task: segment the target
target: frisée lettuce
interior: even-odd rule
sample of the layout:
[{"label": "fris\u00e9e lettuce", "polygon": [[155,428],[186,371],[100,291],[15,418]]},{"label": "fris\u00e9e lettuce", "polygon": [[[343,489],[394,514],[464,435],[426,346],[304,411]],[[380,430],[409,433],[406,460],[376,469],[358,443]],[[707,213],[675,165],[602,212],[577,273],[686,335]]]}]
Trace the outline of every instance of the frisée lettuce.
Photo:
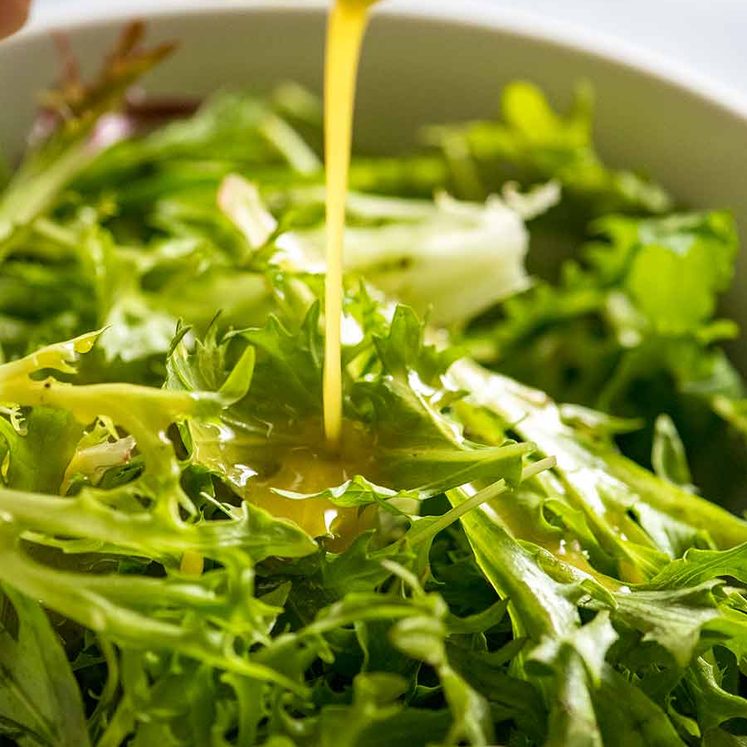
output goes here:
[{"label": "fris\u00e9e lettuce", "polygon": [[[52,126],[26,156],[0,198],[0,735],[17,745],[355,747],[379,745],[739,745],[747,716],[743,677],[747,647],[747,523],[733,512],[734,493],[711,491],[744,469],[744,383],[718,343],[736,336],[736,324],[716,317],[717,299],[730,283],[738,237],[728,213],[676,210],[664,189],[640,176],[607,167],[592,145],[590,98],[583,92],[569,115],[557,114],[535,86],[519,82],[505,90],[501,120],[429,127],[422,151],[404,157],[358,157],[352,167],[343,327],[344,428],[340,455],[326,454],[322,437],[324,201],[317,101],[291,83],[266,96],[224,91],[153,129],[128,97],[128,87],[170,48],[141,52],[139,27],[129,30],[93,87],[70,83],[48,98]],[[535,242],[555,231],[571,254],[558,276],[530,273]],[[121,139],[100,136],[108,116],[119,117]]]}]

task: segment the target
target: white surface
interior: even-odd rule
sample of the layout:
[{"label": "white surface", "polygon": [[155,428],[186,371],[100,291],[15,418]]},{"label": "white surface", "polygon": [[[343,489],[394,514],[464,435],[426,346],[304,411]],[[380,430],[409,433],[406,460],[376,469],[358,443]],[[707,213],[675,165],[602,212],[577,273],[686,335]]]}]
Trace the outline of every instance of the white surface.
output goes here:
[{"label": "white surface", "polygon": [[[471,0],[478,18],[482,9],[521,12],[528,20],[549,21],[569,25],[638,47],[648,53],[666,59],[672,65],[711,79],[719,89],[734,89],[747,98],[747,0]],[[33,25],[60,24],[83,15],[104,16],[114,8],[126,8],[136,14],[147,15],[147,10],[172,4],[176,0],[36,0]],[[467,0],[385,0],[387,5],[400,5],[432,7],[452,4],[463,6]],[[195,0],[195,5],[241,5],[243,0]]]}]

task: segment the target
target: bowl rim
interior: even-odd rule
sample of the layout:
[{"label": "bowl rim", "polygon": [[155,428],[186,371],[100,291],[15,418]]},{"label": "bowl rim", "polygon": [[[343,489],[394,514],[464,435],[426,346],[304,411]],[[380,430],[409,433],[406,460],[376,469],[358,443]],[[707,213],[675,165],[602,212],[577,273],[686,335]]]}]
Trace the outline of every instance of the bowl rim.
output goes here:
[{"label": "bowl rim", "polygon": [[[580,52],[594,60],[610,63],[642,77],[648,77],[662,84],[676,89],[747,124],[747,94],[713,76],[701,73],[692,66],[636,44],[622,40],[607,33],[587,30],[575,23],[546,18],[538,13],[502,7],[487,0],[412,0],[396,0],[376,7],[373,16],[432,24],[453,24],[461,27],[493,30],[566,51]],[[28,27],[0,45],[0,50],[20,47],[61,30],[76,31],[125,23],[133,18],[166,20],[179,17],[231,16],[266,12],[316,15],[326,12],[330,0],[226,0],[218,4],[207,3],[203,0],[162,0],[158,7],[150,8],[145,4],[98,3],[94,6],[80,6],[63,14],[52,11],[49,15],[36,18]]]}]

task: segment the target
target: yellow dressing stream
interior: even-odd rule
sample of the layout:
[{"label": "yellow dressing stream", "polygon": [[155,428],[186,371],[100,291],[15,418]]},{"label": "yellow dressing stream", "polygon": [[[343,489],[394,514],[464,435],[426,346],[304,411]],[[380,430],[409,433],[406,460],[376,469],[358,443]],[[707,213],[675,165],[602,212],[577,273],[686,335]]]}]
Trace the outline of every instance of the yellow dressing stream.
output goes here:
[{"label": "yellow dressing stream", "polygon": [[[338,508],[324,498],[297,500],[277,495],[272,488],[308,493],[318,492],[330,486],[338,485],[353,474],[364,473],[360,450],[349,442],[343,445],[343,424],[341,334],[343,287],[343,251],[349,167],[350,163],[357,69],[362,42],[368,19],[368,9],[377,0],[334,0],[328,21],[324,81],[324,126],[326,181],[327,270],[325,280],[325,346],[323,376],[323,422],[326,447],[323,455],[311,448],[287,452],[280,471],[270,480],[252,480],[246,498],[275,515],[293,520],[312,536],[332,535],[331,544],[342,548],[370,524],[370,512]],[[181,561],[181,571],[187,574],[199,575],[202,571],[203,558],[195,553],[185,553]]]},{"label": "yellow dressing stream", "polygon": [[346,203],[352,136],[356,78],[362,40],[368,22],[368,9],[374,0],[335,0],[329,16],[326,45],[324,92],[324,120],[325,128],[327,267],[325,282],[325,348],[323,386],[324,430],[328,448],[332,454],[339,449],[342,424],[342,384],[341,329],[343,286],[343,255]]}]

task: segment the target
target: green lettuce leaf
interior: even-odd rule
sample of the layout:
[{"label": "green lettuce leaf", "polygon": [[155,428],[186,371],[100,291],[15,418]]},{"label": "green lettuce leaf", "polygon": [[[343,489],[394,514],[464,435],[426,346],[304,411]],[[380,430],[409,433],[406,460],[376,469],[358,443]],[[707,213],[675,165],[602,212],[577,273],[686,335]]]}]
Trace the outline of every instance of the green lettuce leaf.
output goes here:
[{"label": "green lettuce leaf", "polygon": [[82,705],[82,699],[59,639],[42,609],[38,604],[9,587],[3,586],[0,628],[0,732],[23,747],[27,745],[79,745],[83,747],[90,744]]},{"label": "green lettuce leaf", "polygon": [[473,196],[483,190],[485,182],[493,183],[512,178],[530,184],[555,178],[573,198],[582,201],[590,213],[597,214],[625,210],[635,212],[663,212],[670,207],[670,198],[659,186],[646,181],[631,172],[610,169],[604,165],[593,146],[592,137],[592,97],[588,87],[578,87],[571,111],[564,116],[553,110],[544,94],[531,82],[514,82],[503,89],[501,104],[502,121],[479,121],[462,125],[433,127],[428,132],[428,139],[441,147],[452,166],[455,180],[463,192]]}]

